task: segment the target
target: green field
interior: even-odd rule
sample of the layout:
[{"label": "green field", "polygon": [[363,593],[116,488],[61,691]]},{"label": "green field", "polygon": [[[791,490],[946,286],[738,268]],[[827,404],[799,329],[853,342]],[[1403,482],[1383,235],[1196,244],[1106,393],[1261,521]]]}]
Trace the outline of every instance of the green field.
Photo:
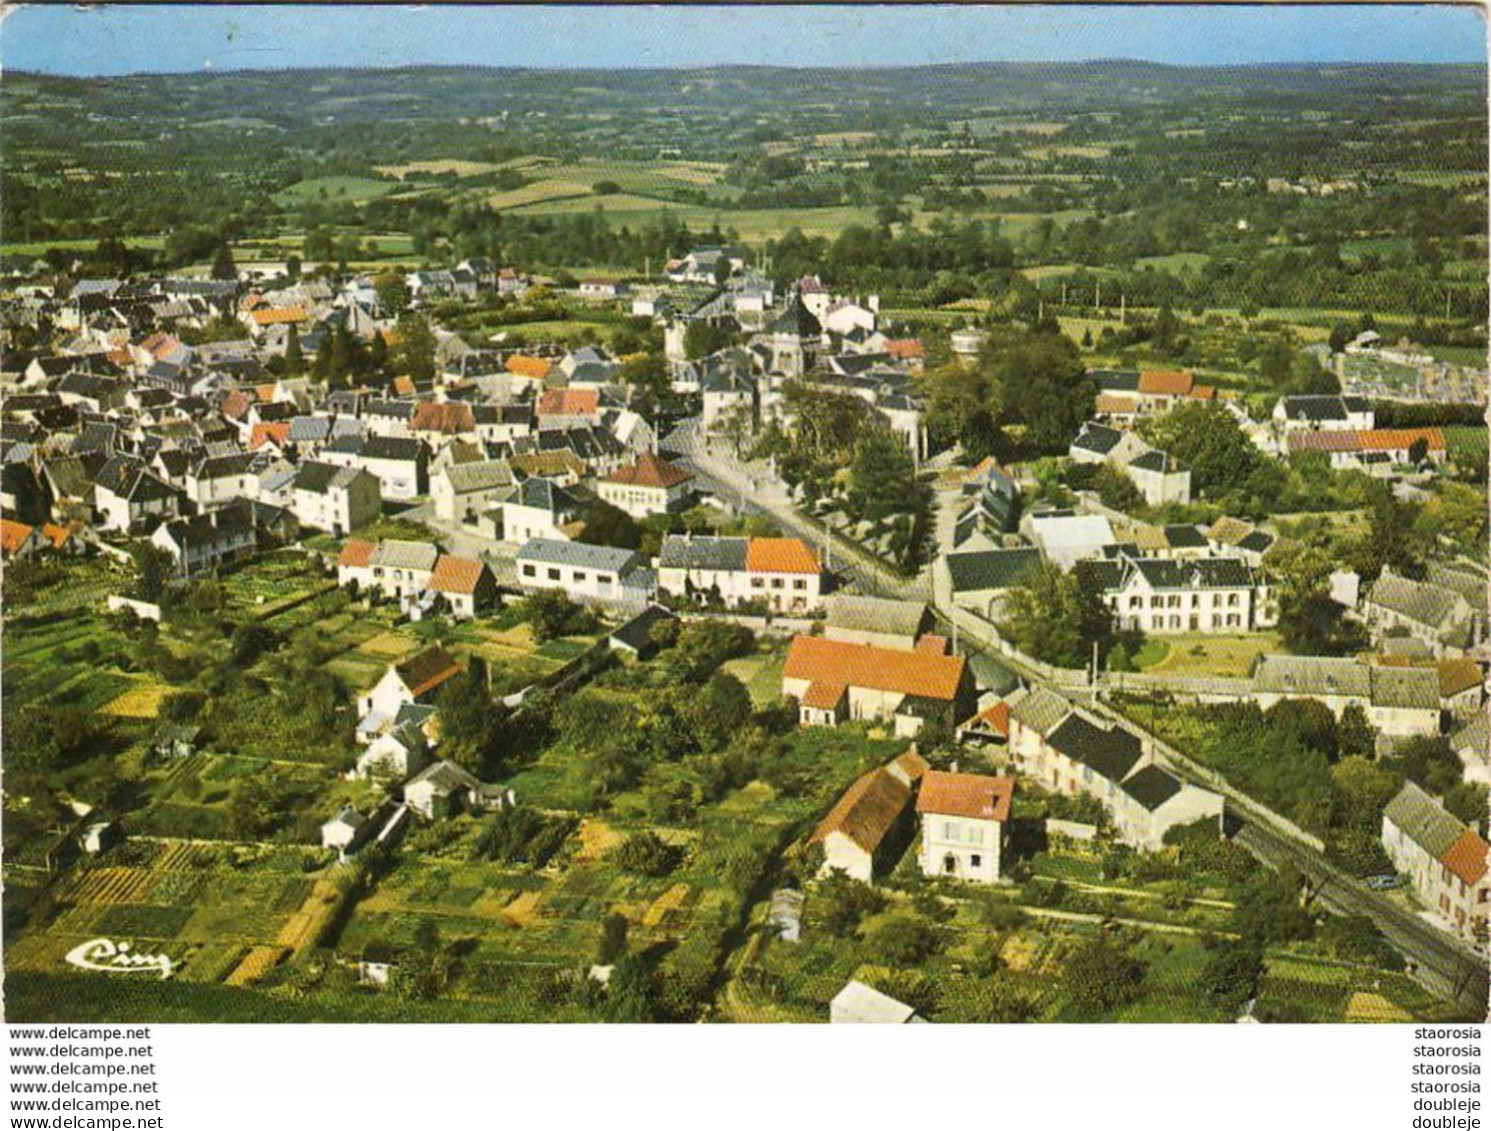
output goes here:
[{"label": "green field", "polygon": [[303,180],[286,187],[274,195],[275,201],[283,205],[292,205],[306,200],[323,198],[358,203],[374,199],[398,190],[400,186],[396,181],[337,175]]}]

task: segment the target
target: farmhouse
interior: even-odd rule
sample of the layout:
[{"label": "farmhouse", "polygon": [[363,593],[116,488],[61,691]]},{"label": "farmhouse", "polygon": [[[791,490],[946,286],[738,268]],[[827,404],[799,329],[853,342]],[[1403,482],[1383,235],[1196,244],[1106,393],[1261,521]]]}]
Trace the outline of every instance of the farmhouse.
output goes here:
[{"label": "farmhouse", "polygon": [[1451,588],[1402,576],[1385,569],[1368,591],[1362,609],[1376,637],[1406,633],[1426,643],[1435,655],[1459,655],[1476,642],[1483,629],[1475,607],[1464,595]]},{"label": "farmhouse", "polygon": [[849,787],[819,824],[808,842],[823,845],[824,861],[820,875],[836,870],[864,883],[871,883],[877,870],[894,863],[893,855],[905,843],[902,837],[914,789],[928,769],[925,761],[913,748],[885,766],[878,767],[862,775]]},{"label": "farmhouse", "polygon": [[1273,409],[1272,419],[1276,428],[1285,434],[1296,431],[1372,431],[1375,427],[1375,414],[1368,399],[1358,396],[1314,395],[1282,396]]},{"label": "farmhouse", "polygon": [[893,723],[897,736],[913,737],[929,719],[949,726],[969,712],[973,697],[973,682],[964,659],[923,650],[909,652],[798,635],[791,641],[783,670],[782,692],[798,699],[801,724],[808,726],[834,726],[847,719],[872,719]]},{"label": "farmhouse", "polygon": [[430,820],[450,817],[473,805],[481,790],[481,782],[468,772],[449,760],[441,760],[430,765],[405,784],[403,791],[404,800],[411,810]]},{"label": "farmhouse", "polygon": [[1405,465],[1427,460],[1435,464],[1442,464],[1447,456],[1443,432],[1437,428],[1417,428],[1413,429],[1292,431],[1285,437],[1289,454],[1316,452],[1325,454],[1333,468],[1355,469],[1384,474],[1402,470]]}]

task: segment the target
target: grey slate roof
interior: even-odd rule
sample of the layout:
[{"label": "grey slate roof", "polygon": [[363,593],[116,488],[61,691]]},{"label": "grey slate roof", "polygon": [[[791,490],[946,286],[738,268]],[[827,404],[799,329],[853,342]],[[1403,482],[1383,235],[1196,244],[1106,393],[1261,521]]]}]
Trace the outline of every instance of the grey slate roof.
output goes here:
[{"label": "grey slate roof", "polygon": [[670,535],[663,540],[658,561],[659,568],[675,568],[689,570],[724,571],[745,571],[749,540],[742,537],[726,537]]},{"label": "grey slate roof", "polygon": [[1084,424],[1080,432],[1072,442],[1071,448],[1096,453],[1104,456],[1115,447],[1123,436],[1118,430],[1091,422]]},{"label": "grey slate roof", "polygon": [[1112,782],[1120,782],[1142,758],[1142,746],[1137,736],[1116,725],[1105,728],[1095,724],[1079,712],[1073,711],[1045,737],[1048,745],[1073,760],[1089,767]]},{"label": "grey slate roof", "polygon": [[491,460],[452,465],[445,468],[444,473],[456,493],[466,493],[510,486],[514,478],[510,465],[504,460]]},{"label": "grey slate roof", "polygon": [[385,539],[378,544],[369,559],[369,566],[415,570],[433,570],[439,555],[439,549],[431,543],[390,539]]},{"label": "grey slate roof", "polygon": [[1437,859],[1441,856],[1460,838],[1466,826],[1443,809],[1436,800],[1413,782],[1406,782],[1401,790],[1385,808],[1383,817],[1399,829],[1409,839]]},{"label": "grey slate roof", "polygon": [[1073,709],[1071,703],[1056,693],[1043,688],[1038,688],[1011,704],[1011,718],[1023,726],[1044,736],[1049,734]]},{"label": "grey slate roof", "polygon": [[1130,559],[1131,564],[1150,586],[1158,590],[1176,590],[1238,588],[1251,588],[1253,581],[1252,572],[1243,560],[1234,558],[1205,558],[1189,561],[1175,561],[1164,559]]},{"label": "grey slate roof", "polygon": [[834,594],[826,600],[827,621],[828,626],[854,631],[873,632],[915,637],[920,632],[927,615],[927,609],[923,603],[849,594]]},{"label": "grey slate roof", "polygon": [[954,593],[974,591],[1008,589],[1021,585],[1041,561],[1040,551],[1032,547],[975,551],[948,554],[945,558]]},{"label": "grey slate roof", "polygon": [[1369,700],[1371,693],[1371,681],[1369,669],[1355,660],[1344,658],[1267,655],[1262,657],[1254,676],[1254,691],[1291,696],[1348,696]]},{"label": "grey slate roof", "polygon": [[1373,585],[1367,597],[1368,604],[1374,605],[1436,630],[1446,627],[1455,613],[1458,595],[1448,589],[1384,572]]},{"label": "grey slate roof", "polygon": [[621,573],[641,560],[635,551],[570,541],[547,539],[532,539],[521,547],[516,556],[518,560],[528,560],[543,563],[609,571]]},{"label": "grey slate roof", "polygon": [[1152,764],[1139,769],[1119,783],[1119,788],[1147,811],[1153,812],[1181,791],[1182,783],[1166,771]]}]

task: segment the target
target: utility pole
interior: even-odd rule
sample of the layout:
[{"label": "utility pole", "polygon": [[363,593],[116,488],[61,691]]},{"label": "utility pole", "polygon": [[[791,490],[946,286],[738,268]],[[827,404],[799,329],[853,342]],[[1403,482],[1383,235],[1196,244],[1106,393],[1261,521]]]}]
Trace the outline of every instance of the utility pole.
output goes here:
[{"label": "utility pole", "polygon": [[1095,308],[1101,308],[1101,279],[1099,278],[1096,283],[1095,300]]},{"label": "utility pole", "polygon": [[1121,292],[1120,309],[1120,323],[1126,325],[1126,294]]}]

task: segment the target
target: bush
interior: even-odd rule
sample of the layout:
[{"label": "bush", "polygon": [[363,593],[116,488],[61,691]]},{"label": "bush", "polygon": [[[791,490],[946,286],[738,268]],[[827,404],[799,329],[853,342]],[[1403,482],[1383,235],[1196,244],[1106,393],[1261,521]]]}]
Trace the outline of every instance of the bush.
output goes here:
[{"label": "bush", "polygon": [[866,921],[862,929],[863,938],[871,954],[880,960],[896,967],[913,967],[918,965],[940,948],[940,940],[932,924],[922,916],[911,911],[894,910]]},{"label": "bush", "polygon": [[676,846],[669,844],[651,830],[632,835],[617,850],[616,861],[623,870],[650,877],[660,877],[670,874],[681,862],[682,850]]},{"label": "bush", "polygon": [[816,898],[825,928],[831,934],[841,938],[853,936],[864,919],[879,912],[885,907],[886,899],[872,887],[835,870],[818,883]]}]

